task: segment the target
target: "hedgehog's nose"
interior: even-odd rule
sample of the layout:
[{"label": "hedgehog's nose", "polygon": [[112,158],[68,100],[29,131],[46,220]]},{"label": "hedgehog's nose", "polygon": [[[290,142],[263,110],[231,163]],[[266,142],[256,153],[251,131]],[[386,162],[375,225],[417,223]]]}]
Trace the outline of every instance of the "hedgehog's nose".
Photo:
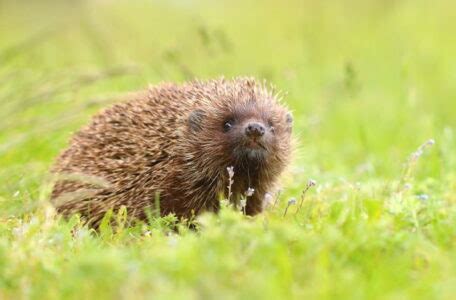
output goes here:
[{"label": "hedgehog's nose", "polygon": [[265,127],[260,123],[254,122],[250,122],[245,128],[245,134],[249,137],[253,138],[257,138],[263,136],[265,132]]}]

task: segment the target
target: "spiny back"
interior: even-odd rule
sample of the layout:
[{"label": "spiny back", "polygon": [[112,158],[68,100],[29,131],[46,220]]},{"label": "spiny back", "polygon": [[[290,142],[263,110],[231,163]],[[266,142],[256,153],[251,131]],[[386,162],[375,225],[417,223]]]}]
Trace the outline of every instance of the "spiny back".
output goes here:
[{"label": "spiny back", "polygon": [[[227,182],[226,168],[232,165],[235,169],[234,199],[238,199],[244,188],[254,185],[258,192],[251,199],[251,214],[259,213],[263,194],[271,187],[288,161],[290,149],[291,116],[270,91],[250,78],[238,78],[233,80],[193,81],[182,85],[162,84],[137,94],[127,101],[108,108],[96,115],[88,126],[80,130],[72,139],[68,148],[58,158],[52,172],[66,175],[67,177],[57,182],[52,197],[57,209],[67,215],[78,212],[94,222],[98,221],[107,209],[117,209],[122,205],[135,212],[133,216],[143,218],[144,209],[153,205],[156,193],[160,193],[160,206],[163,214],[172,213],[185,217],[203,210],[218,210],[217,194],[224,192]],[[247,133],[252,124],[261,129],[262,135]],[[90,180],[95,177],[105,183],[100,185]],[[68,178],[69,174],[77,174],[78,178]]]}]

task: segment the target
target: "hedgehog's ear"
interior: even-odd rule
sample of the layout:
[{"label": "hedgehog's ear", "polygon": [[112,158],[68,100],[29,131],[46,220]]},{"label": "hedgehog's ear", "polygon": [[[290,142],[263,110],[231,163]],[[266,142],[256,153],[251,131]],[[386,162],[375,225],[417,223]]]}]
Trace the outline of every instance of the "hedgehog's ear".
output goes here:
[{"label": "hedgehog's ear", "polygon": [[202,125],[201,124],[204,118],[205,118],[205,114],[203,110],[197,109],[190,113],[188,120],[188,124],[191,131],[199,131],[202,129]]},{"label": "hedgehog's ear", "polygon": [[290,132],[292,131],[293,116],[292,115],[289,111],[286,115],[287,131]]},{"label": "hedgehog's ear", "polygon": [[291,113],[292,112],[288,112],[286,115],[286,120],[287,124],[291,125],[293,122],[293,117]]}]

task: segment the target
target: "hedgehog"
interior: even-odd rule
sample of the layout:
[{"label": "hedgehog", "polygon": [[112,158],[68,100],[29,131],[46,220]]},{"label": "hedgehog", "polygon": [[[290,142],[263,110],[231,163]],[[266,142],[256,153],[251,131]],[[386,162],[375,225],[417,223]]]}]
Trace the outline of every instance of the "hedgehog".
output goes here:
[{"label": "hedgehog", "polygon": [[122,207],[126,208],[129,218],[146,220],[150,211],[159,211],[162,216],[173,214],[179,219],[190,219],[203,212],[219,212],[221,199],[227,199],[235,205],[242,199],[246,199],[244,212],[251,217],[263,211],[265,194],[273,191],[279,176],[289,163],[291,150],[292,115],[272,89],[252,78],[239,77],[229,80],[223,78],[203,81],[197,80],[180,84],[162,83],[134,94],[131,98],[108,107],[93,117],[89,125],[74,134],[67,149],[59,155],[51,171],[57,178],[50,198],[57,211],[66,216],[78,214],[95,228],[99,224],[108,210],[117,211]]}]

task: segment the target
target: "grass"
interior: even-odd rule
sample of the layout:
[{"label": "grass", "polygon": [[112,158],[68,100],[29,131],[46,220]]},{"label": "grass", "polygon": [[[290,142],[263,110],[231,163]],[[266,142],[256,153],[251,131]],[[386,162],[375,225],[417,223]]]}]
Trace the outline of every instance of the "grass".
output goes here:
[{"label": "grass", "polygon": [[[456,99],[455,19],[451,16],[456,7],[452,1],[291,1],[285,5],[272,1],[137,1],[20,2],[0,0],[0,299],[142,298],[171,299],[229,298],[370,299],[453,299],[456,295]],[[154,219],[148,224],[131,228],[104,226],[97,234],[86,228],[77,217],[65,221],[56,215],[48,201],[51,184],[48,170],[54,158],[65,146],[72,132],[85,123],[95,111],[121,98],[124,93],[162,81],[182,81],[192,78],[228,77],[246,74],[269,80],[286,93],[284,99],[294,112],[297,149],[293,163],[282,179],[282,191],[277,205],[258,217],[248,218],[227,208],[218,215],[203,215],[200,220],[202,228],[196,232],[182,227],[179,234],[171,230],[172,217]],[[311,178],[317,182],[300,198]],[[436,143],[419,148],[431,138]],[[122,225],[123,214],[115,216]]]}]

